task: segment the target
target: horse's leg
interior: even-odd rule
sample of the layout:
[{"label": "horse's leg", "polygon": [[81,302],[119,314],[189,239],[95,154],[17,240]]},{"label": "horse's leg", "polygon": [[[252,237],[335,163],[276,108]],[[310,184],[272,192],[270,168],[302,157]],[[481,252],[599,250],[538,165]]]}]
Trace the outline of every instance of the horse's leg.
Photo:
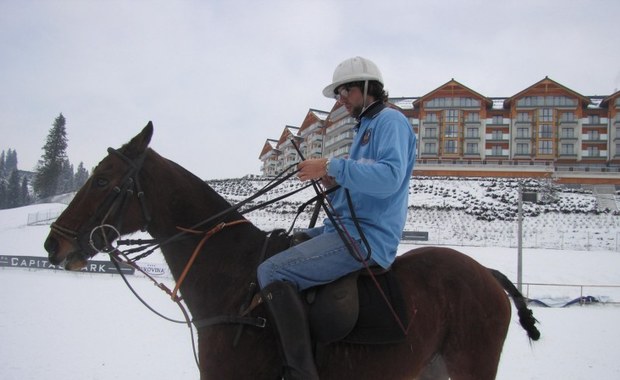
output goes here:
[{"label": "horse's leg", "polygon": [[436,355],[427,365],[420,375],[416,380],[449,380],[449,375],[445,363],[441,355]]},{"label": "horse's leg", "polygon": [[442,350],[443,357],[451,380],[495,380],[500,357],[510,321],[510,306],[505,296],[502,302],[490,302],[495,308],[482,309],[471,314],[476,316],[464,317],[459,325],[461,330],[451,329],[451,334],[447,338]]}]

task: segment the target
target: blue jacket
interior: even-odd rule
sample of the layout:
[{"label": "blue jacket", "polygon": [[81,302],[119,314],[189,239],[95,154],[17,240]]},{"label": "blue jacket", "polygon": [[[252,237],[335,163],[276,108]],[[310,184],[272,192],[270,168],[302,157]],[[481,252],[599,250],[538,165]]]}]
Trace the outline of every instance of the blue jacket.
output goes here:
[{"label": "blue jacket", "polygon": [[[416,137],[408,121],[402,113],[390,108],[381,108],[381,103],[371,106],[366,115],[362,115],[357,133],[353,141],[349,158],[331,158],[328,169],[328,175],[332,176],[341,187],[329,196],[335,212],[349,234],[356,239],[360,238],[351,216],[344,189],[348,189],[354,206],[354,210],[362,230],[372,250],[372,259],[384,268],[388,268],[394,260],[406,220],[408,207],[409,182],[414,168],[416,144]],[[335,232],[334,226],[327,218],[325,222],[325,232]],[[372,112],[372,107],[380,112]]]}]

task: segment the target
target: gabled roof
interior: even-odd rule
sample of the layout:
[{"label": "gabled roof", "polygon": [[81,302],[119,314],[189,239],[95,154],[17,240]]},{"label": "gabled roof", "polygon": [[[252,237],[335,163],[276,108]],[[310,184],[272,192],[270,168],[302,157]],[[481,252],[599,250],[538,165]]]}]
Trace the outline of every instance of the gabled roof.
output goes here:
[{"label": "gabled roof", "polygon": [[462,84],[452,78],[451,80],[419,98],[413,102],[413,107],[416,108],[425,100],[431,97],[441,91],[449,91],[453,92],[457,90],[463,90],[478,98],[485,103],[487,107],[491,107],[494,104],[490,98],[486,97]]},{"label": "gabled roof", "polygon": [[560,89],[578,98],[582,101],[585,106],[591,103],[589,98],[578,93],[568,88],[553,80],[546,76],[545,78],[505,100],[504,107],[509,108],[511,103],[518,98],[529,92],[537,88],[544,89],[545,93],[551,89]]},{"label": "gabled roof", "polygon": [[313,114],[320,120],[325,121],[329,115],[329,112],[315,109],[310,108],[312,109],[309,109],[309,112]]},{"label": "gabled roof", "polygon": [[277,150],[277,142],[279,141],[272,139],[267,139],[264,144],[260,154],[259,159],[263,157],[263,156],[271,151],[276,150]]},{"label": "gabled roof", "polygon": [[298,135],[299,128],[298,127],[290,126],[285,126],[285,127],[278,141],[277,146],[279,147],[283,144],[285,143],[291,138],[297,137]]},{"label": "gabled roof", "polygon": [[610,102],[614,99],[618,97],[620,97],[620,91],[616,91],[615,93],[607,97],[606,97],[601,101],[599,106],[602,107],[607,107]]},{"label": "gabled roof", "polygon": [[299,134],[303,134],[301,132],[308,128],[312,125],[318,122],[323,126],[329,114],[328,112],[318,110],[314,109],[309,109],[309,110],[304,119],[299,130]]}]

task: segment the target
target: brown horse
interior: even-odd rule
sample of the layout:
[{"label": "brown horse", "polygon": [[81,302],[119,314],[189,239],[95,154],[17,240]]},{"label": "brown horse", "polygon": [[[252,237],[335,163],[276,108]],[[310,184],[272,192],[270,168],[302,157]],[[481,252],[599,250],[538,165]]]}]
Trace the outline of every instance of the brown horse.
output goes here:
[{"label": "brown horse", "polygon": [[[239,211],[230,211],[230,204],[204,182],[173,162],[162,157],[148,147],[153,131],[152,123],[119,150],[109,149],[109,155],[102,160],[71,203],[53,225],[45,244],[51,263],[73,270],[82,268],[90,257],[107,248],[118,237],[144,228],[161,244],[161,249],[177,283],[196,247],[200,248],[179,289],[194,321],[212,321],[198,330],[199,358],[201,379],[278,379],[281,375],[281,361],[273,331],[268,326],[245,326],[239,336],[239,325],[223,316],[238,316],[242,304],[246,303],[249,285],[254,281],[267,234],[245,220]],[[449,248],[426,247],[413,250],[399,257],[391,269],[400,282],[411,324],[405,342],[379,345],[366,345],[336,342],[326,346],[317,365],[321,379],[433,379],[486,380],[495,378],[502,348],[511,319],[511,309],[505,288],[515,301],[523,326],[534,341],[539,337],[531,312],[514,286],[498,272],[487,269],[469,257]],[[192,234],[179,236],[179,227],[192,227],[215,215],[217,220],[202,229],[210,231],[208,240]],[[267,256],[284,248],[284,239],[274,239],[267,248]],[[267,316],[262,305],[250,313],[255,317]],[[217,232],[211,235],[212,227],[222,222]]]}]

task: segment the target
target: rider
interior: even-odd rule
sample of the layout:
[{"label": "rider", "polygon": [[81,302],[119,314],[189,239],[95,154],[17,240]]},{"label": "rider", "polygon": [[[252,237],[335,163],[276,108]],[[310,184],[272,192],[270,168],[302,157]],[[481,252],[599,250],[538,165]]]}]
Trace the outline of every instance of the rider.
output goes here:
[{"label": "rider", "polygon": [[[285,379],[319,379],[312,355],[309,329],[303,304],[298,292],[310,287],[328,283],[368,265],[378,265],[387,269],[394,261],[407,214],[409,186],[415,160],[416,138],[411,126],[402,113],[386,106],[387,97],[381,73],[374,63],[362,57],[354,57],[341,62],[334,71],[332,83],[323,90],[324,96],[337,99],[358,122],[355,128],[356,134],[348,157],[336,157],[305,160],[298,164],[300,180],[321,180],[326,188],[338,183],[341,187],[329,196],[335,223],[326,218],[323,226],[307,231],[311,239],[279,253],[262,263],[258,269],[259,284],[282,348],[286,370]],[[352,253],[341,235],[353,237]],[[349,209],[349,197],[354,210]]]}]

